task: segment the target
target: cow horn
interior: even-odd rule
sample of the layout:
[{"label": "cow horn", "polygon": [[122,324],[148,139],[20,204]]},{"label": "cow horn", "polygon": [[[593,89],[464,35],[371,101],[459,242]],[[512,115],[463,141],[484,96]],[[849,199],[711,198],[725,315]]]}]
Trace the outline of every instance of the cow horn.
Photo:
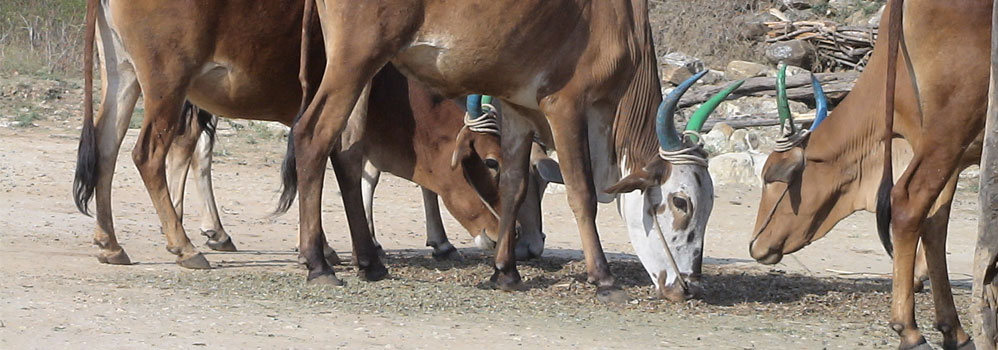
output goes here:
[{"label": "cow horn", "polygon": [[466,103],[466,110],[471,119],[476,119],[480,118],[483,114],[481,103],[482,105],[483,96],[479,94],[473,94],[467,96]]},{"label": "cow horn", "polygon": [[[707,101],[702,104],[700,108],[692,115],[686,126],[685,130],[689,131],[698,132],[702,129],[706,120],[722,101],[726,99],[731,93],[739,88],[746,80],[739,80],[713,96]],[[695,142],[699,138],[695,135],[690,136]]]},{"label": "cow horn", "polygon": [[812,73],[812,86],[815,98],[816,114],[815,119],[809,130],[814,131],[817,127],[827,116],[828,111],[827,100],[820,83],[818,79]]},{"label": "cow horn", "polygon": [[781,128],[785,131],[789,129],[789,133],[793,134],[797,132],[797,128],[793,121],[787,96],[786,85],[786,64],[781,63],[777,77],[777,107]]},{"label": "cow horn", "polygon": [[681,97],[693,84],[707,73],[707,69],[694,75],[679,85],[667,95],[660,105],[656,117],[656,132],[660,145],[663,150],[671,151],[676,150],[682,147],[682,141],[675,127],[674,115],[676,111],[678,103]]}]

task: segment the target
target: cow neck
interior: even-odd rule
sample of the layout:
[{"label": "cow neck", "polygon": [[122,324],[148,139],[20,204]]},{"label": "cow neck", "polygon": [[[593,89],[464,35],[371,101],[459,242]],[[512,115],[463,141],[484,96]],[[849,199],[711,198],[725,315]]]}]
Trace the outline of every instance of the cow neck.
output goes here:
[{"label": "cow neck", "polygon": [[876,190],[881,181],[884,156],[881,139],[884,127],[879,109],[870,105],[868,98],[883,95],[868,91],[858,84],[853,91],[810,136],[805,152],[805,158],[809,164],[816,159],[833,165],[837,171],[829,171],[819,175],[829,177],[820,181],[822,186],[835,186],[840,188],[844,196],[854,193],[853,197],[843,197],[839,200],[852,200],[852,210],[874,210]]},{"label": "cow neck", "polygon": [[617,107],[613,125],[613,135],[616,158],[626,160],[625,169],[631,173],[643,167],[657,156],[659,146],[655,131],[655,113],[662,100],[660,79],[657,70],[658,65],[655,54],[650,24],[647,19],[647,3],[642,0],[632,0],[634,31],[628,38],[637,41],[628,45],[636,69],[626,90]]}]

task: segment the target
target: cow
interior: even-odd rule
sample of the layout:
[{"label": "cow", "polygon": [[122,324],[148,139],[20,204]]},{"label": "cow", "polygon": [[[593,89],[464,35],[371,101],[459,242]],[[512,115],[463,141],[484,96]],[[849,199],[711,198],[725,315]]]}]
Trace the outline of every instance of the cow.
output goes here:
[{"label": "cow", "polygon": [[[702,149],[693,140],[700,124],[681,137],[674,126],[675,101],[663,103],[646,0],[581,1],[577,0],[501,0],[497,1],[383,0],[367,1],[321,0],[307,2],[306,11],[318,11],[327,58],[315,97],[293,127],[283,173],[287,183],[297,185],[302,249],[308,261],[308,282],[321,284],[336,281],[332,270],[321,256],[322,233],[320,211],[324,157],[332,148],[374,74],[389,62],[446,97],[480,93],[497,97],[504,106],[502,145],[505,163],[500,176],[500,235],[491,282],[501,290],[517,290],[521,283],[513,253],[517,240],[509,214],[516,213],[526,191],[528,159],[534,134],[558,152],[568,198],[580,231],[589,281],[595,283],[600,300],[617,301],[627,296],[615,285],[597,233],[595,220],[596,202],[619,199],[619,207],[636,252],[659,293],[670,300],[683,300],[699,293],[704,229],[713,203],[713,192]],[[691,82],[669,94],[676,100]],[[373,251],[358,250],[357,254],[371,256]]]},{"label": "cow", "polygon": [[[981,0],[948,2],[910,0],[905,4],[895,0],[888,3],[890,14],[882,19],[880,28],[889,28],[888,35],[882,35],[871,61],[846,99],[811,133],[801,136],[770,156],[763,168],[764,185],[750,251],[753,257],[763,263],[776,263],[783,254],[795,251],[827,232],[841,218],[859,208],[877,207],[878,230],[893,225],[893,234],[880,230],[881,238],[889,252],[893,246],[893,271],[891,327],[901,336],[901,349],[930,349],[915,322],[913,293],[915,253],[920,238],[926,259],[936,311],[936,328],[943,332],[945,349],[973,349],[972,341],[959,322],[953,301],[945,260],[945,242],[950,209],[960,169],[980,161],[982,136],[987,99],[992,1]],[[911,144],[912,159],[892,189],[891,146],[895,137],[902,137]],[[889,111],[886,124],[872,115],[883,110]],[[867,194],[875,189],[880,193],[874,204]],[[893,82],[897,83],[894,91],[883,87]],[[891,46],[897,47],[901,46],[900,56]]]},{"label": "cow", "polygon": [[[177,256],[178,265],[189,268],[210,268],[210,264],[185,235],[181,222],[182,183],[187,164],[197,164],[199,185],[210,190],[210,150],[203,146],[192,163],[191,156],[198,147],[198,132],[188,130],[182,111],[186,98],[210,112],[227,116],[291,124],[299,110],[303,95],[298,75],[302,51],[318,60],[324,59],[321,41],[301,43],[303,2],[281,3],[260,0],[235,3],[214,2],[194,5],[163,1],[88,1],[86,31],[85,108],[74,187],[74,200],[82,212],[88,213],[88,200],[96,194],[98,261],[111,264],[131,264],[131,260],[116,240],[112,219],[110,191],[116,156],[140,91],[145,97],[146,117],[132,156],[152,199],[168,242],[167,249]],[[422,87],[408,83],[396,73],[387,70],[371,93],[377,98],[370,101],[374,111],[399,117],[367,134],[360,130],[347,134],[347,138],[395,137],[395,143],[374,142],[363,155],[384,166],[437,192],[461,223],[475,235],[484,231],[491,240],[498,239],[498,221],[466,180],[495,187],[494,167],[499,164],[498,136],[462,129],[462,110],[455,102],[432,96]],[[212,222],[207,224],[208,246],[219,251],[236,249],[211,210],[207,211]],[[93,79],[93,49],[95,40],[100,53],[103,90],[101,109],[95,118],[92,103]],[[543,242],[539,226],[523,229],[530,242],[520,248],[526,256],[540,254]],[[347,145],[331,157],[348,157],[335,166],[353,171],[358,156],[361,142]],[[452,256],[454,247],[434,236],[429,240],[438,256]],[[366,215],[360,213],[349,218],[356,235],[369,235],[367,224],[361,225]],[[470,149],[458,156],[459,164],[451,166],[452,154],[462,149]],[[305,73],[304,77],[318,81],[321,70]],[[344,188],[344,192],[359,193],[359,183]],[[205,198],[208,208],[215,208],[210,192]],[[327,247],[324,252],[333,260],[336,255]],[[429,206],[435,205],[435,197],[427,195]],[[360,200],[349,208],[363,208]],[[376,115],[367,122],[384,121]],[[165,158],[170,158],[172,168],[167,169]],[[169,169],[174,181],[165,180]]]}]

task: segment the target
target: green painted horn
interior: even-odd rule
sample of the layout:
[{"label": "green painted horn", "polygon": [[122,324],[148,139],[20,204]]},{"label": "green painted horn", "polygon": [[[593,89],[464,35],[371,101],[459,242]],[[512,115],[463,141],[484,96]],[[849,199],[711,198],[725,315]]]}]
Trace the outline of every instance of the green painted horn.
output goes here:
[{"label": "green painted horn", "polygon": [[777,77],[777,106],[781,128],[785,130],[789,129],[791,133],[797,133],[797,128],[793,121],[789,105],[786,88],[786,64],[781,63]]},{"label": "green painted horn", "polygon": [[[733,92],[739,88],[746,80],[740,80],[729,85],[729,86],[713,96],[708,100],[702,104],[700,108],[692,115],[686,126],[685,130],[699,132],[703,127],[707,118],[717,107],[724,100]],[[691,139],[694,141],[698,141],[698,137],[692,134]]]}]

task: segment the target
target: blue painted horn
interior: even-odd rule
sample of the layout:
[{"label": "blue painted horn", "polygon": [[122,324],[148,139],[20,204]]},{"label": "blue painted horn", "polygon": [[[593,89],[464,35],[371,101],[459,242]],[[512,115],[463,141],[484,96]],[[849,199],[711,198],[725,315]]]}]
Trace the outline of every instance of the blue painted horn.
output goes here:
[{"label": "blue painted horn", "polygon": [[478,94],[467,95],[466,106],[466,112],[470,115],[471,119],[477,119],[481,117],[483,113],[481,105],[482,101],[482,95]]},{"label": "blue painted horn", "polygon": [[682,148],[682,141],[676,129],[674,117],[678,103],[683,94],[698,80],[706,74],[708,70],[704,70],[694,75],[682,83],[669,93],[659,106],[656,118],[656,132],[661,148],[667,151],[673,151]]},{"label": "blue painted horn", "polygon": [[824,121],[827,116],[828,112],[827,100],[820,83],[818,79],[812,74],[812,87],[814,92],[816,109],[816,117],[809,130],[812,132]]}]

